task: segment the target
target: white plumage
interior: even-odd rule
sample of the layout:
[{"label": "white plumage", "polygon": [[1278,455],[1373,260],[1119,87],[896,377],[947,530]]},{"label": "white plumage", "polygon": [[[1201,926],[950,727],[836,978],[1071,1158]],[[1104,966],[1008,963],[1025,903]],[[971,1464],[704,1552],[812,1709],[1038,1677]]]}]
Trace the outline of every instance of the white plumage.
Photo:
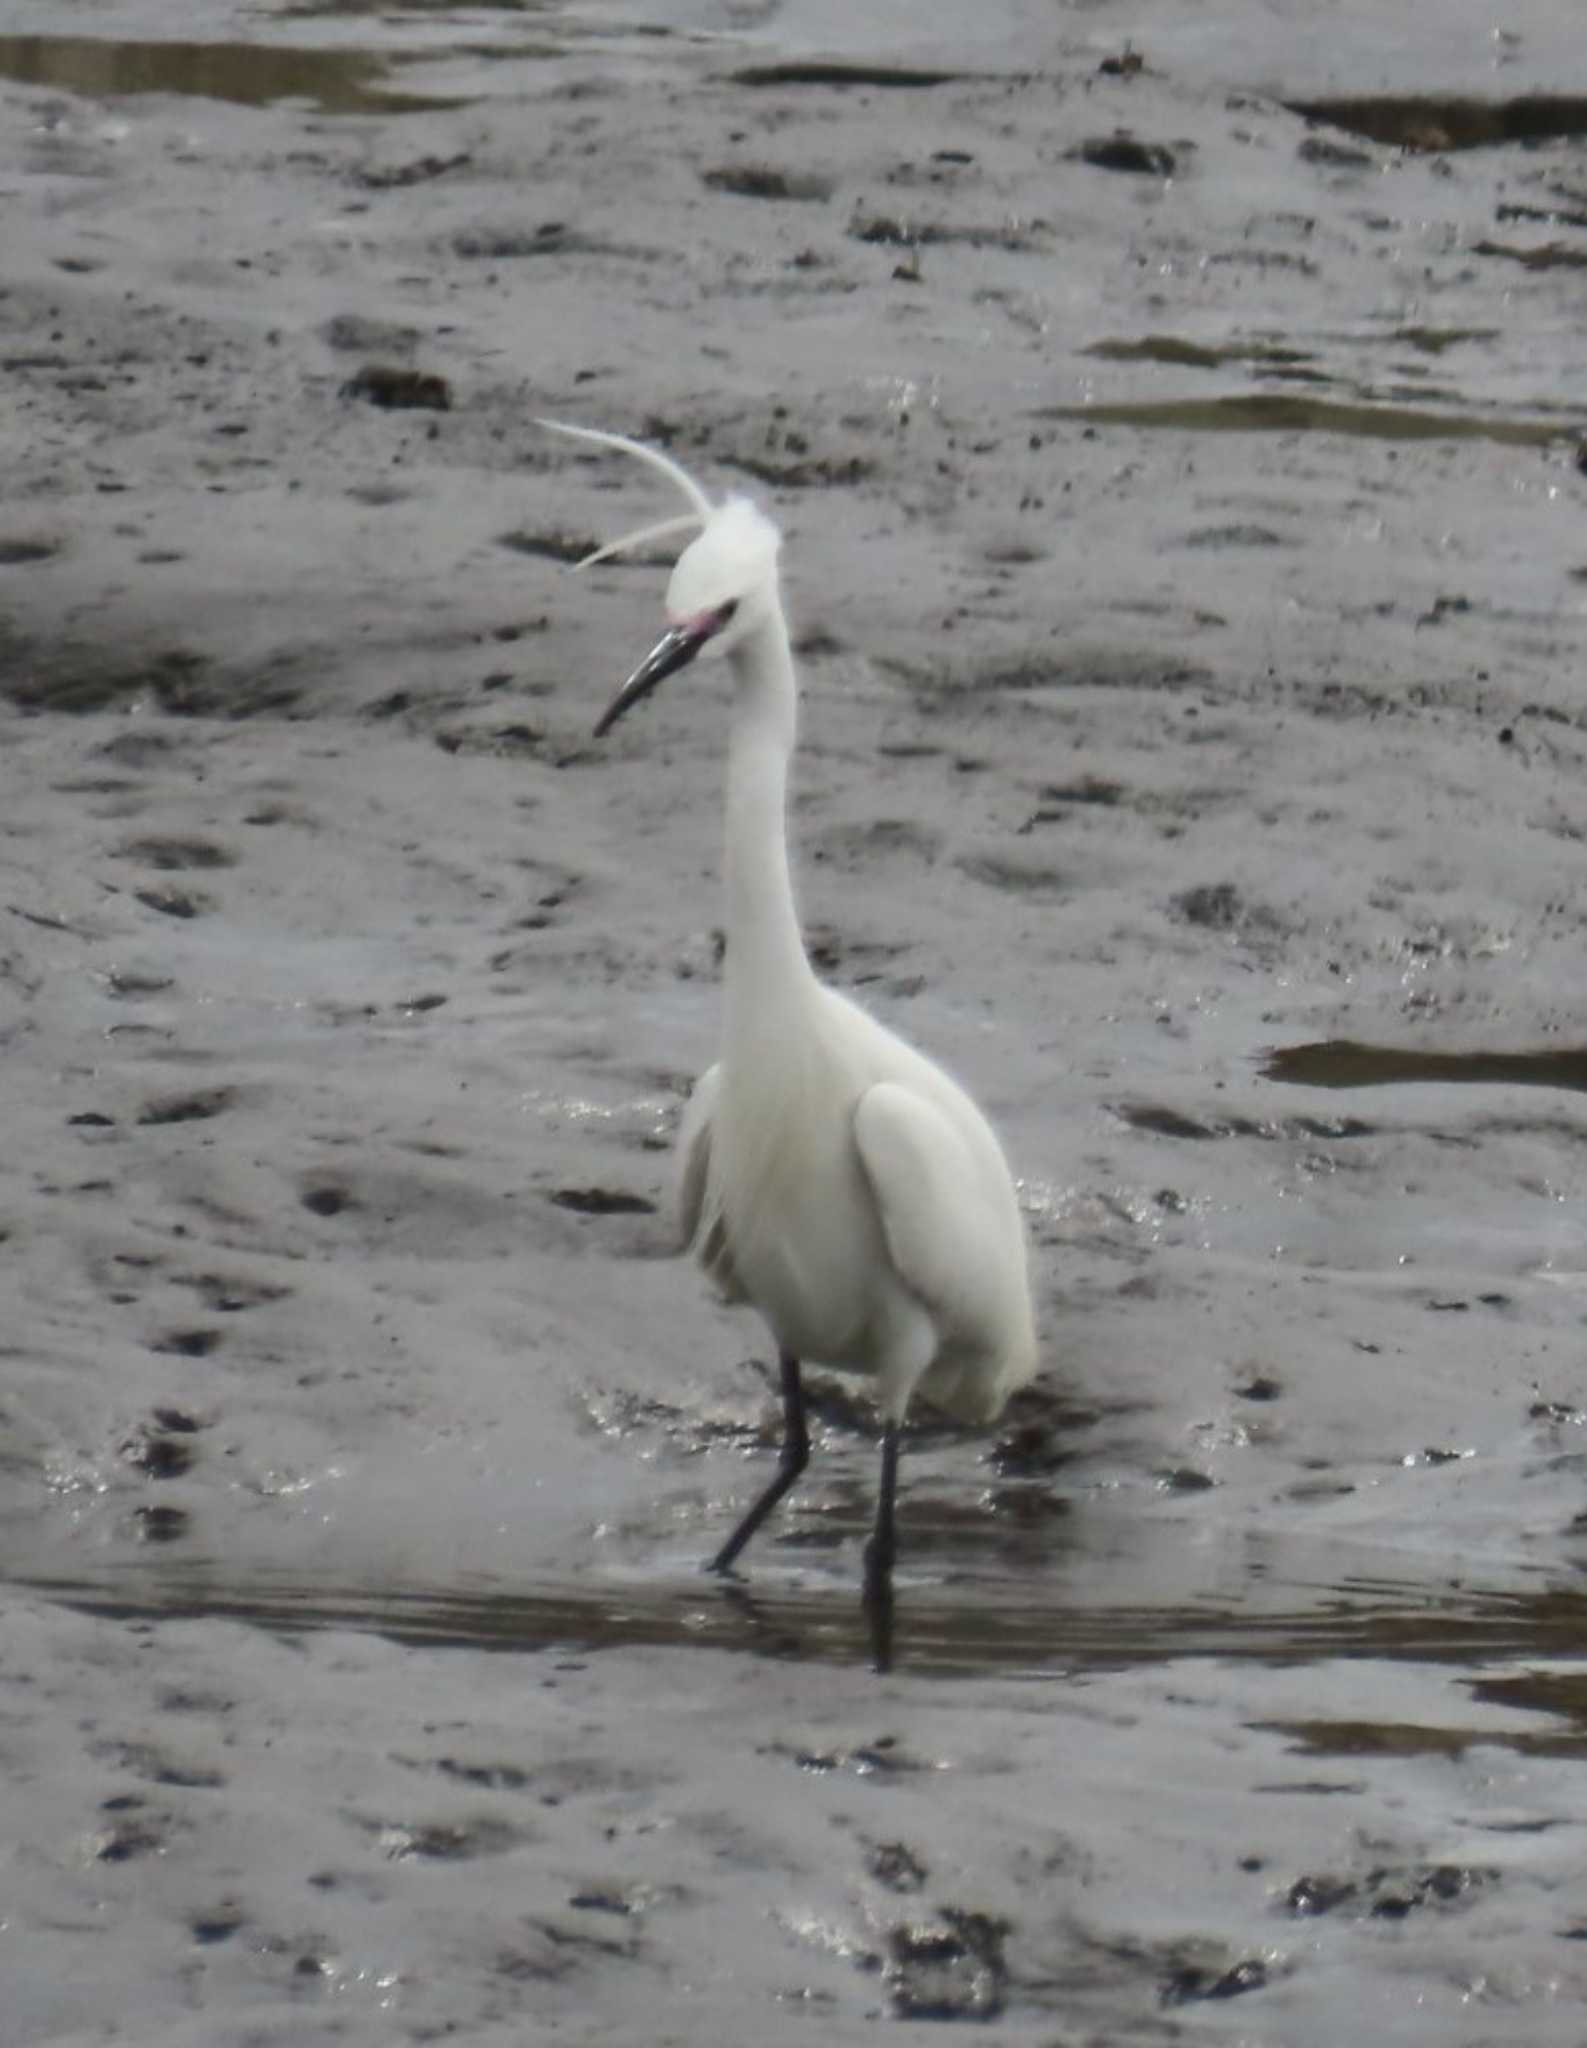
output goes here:
[{"label": "white plumage", "polygon": [[679,1141],[677,1195],[683,1235],[724,1296],[756,1307],[779,1345],[786,1429],[778,1472],[711,1563],[724,1572],[803,1468],[808,1454],[800,1361],[874,1377],[885,1426],[877,1523],[866,1553],[865,1599],[878,1669],[890,1662],[898,1433],[914,1395],[967,1424],[989,1422],[1035,1370],[1036,1348],[1024,1231],[1009,1170],[995,1134],[974,1102],[942,1069],[815,976],[802,942],[789,873],[785,823],[787,773],[795,737],[797,687],[777,579],[778,530],[745,498],[715,505],[670,457],[616,435],[563,426],[557,430],[624,451],[666,473],[689,500],[690,514],[603,547],[602,557],[659,531],[700,528],[674,567],[666,598],[668,629],[598,723],[601,734],[660,682],[704,652],[726,656],[734,683],[726,801],[727,939],[721,1055],[694,1089]]}]

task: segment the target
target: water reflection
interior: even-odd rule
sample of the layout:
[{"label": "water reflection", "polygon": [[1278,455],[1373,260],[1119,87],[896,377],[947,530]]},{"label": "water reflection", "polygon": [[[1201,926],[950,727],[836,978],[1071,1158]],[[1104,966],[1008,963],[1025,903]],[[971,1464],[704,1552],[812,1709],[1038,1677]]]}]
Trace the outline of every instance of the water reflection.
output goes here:
[{"label": "water reflection", "polygon": [[[1017,1673],[1054,1675],[1202,1657],[1282,1664],[1337,1658],[1474,1664],[1578,1657],[1587,1638],[1587,1594],[1573,1589],[1495,1592],[1363,1579],[1330,1590],[1162,1605],[1072,1605],[978,1582],[974,1588],[899,1584],[901,1670],[951,1678]],[[34,1577],[19,1583],[76,1610],[119,1620],[228,1619],[283,1633],[330,1629],[361,1629],[405,1644],[517,1652],[687,1645],[844,1664],[863,1664],[869,1642],[852,1588],[792,1586],[774,1581],[722,1585],[691,1575],[687,1582],[397,1587],[310,1574],[240,1574],[217,1563],[113,1566],[91,1575]],[[1547,1697],[1547,1709],[1587,1722],[1587,1678]]]},{"label": "water reflection", "polygon": [[1264,1057],[1260,1072],[1266,1079],[1330,1088],[1365,1087],[1400,1082],[1501,1083],[1587,1090],[1587,1048],[1535,1049],[1511,1053],[1478,1051],[1455,1053],[1377,1046],[1339,1038],[1274,1049]]},{"label": "water reflection", "polygon": [[1176,431],[1273,432],[1314,432],[1406,442],[1429,440],[1479,440],[1514,446],[1543,447],[1573,431],[1565,420],[1444,412],[1387,404],[1344,402],[1295,393],[1263,392],[1204,399],[1043,405],[1031,409],[1030,417]]},{"label": "water reflection", "polygon": [[99,98],[161,93],[201,97],[254,107],[299,98],[330,114],[391,114],[443,109],[465,104],[458,99],[400,93],[384,85],[390,66],[387,58],[356,50],[195,41],[132,41],[69,35],[0,35],[0,75],[17,82]]}]

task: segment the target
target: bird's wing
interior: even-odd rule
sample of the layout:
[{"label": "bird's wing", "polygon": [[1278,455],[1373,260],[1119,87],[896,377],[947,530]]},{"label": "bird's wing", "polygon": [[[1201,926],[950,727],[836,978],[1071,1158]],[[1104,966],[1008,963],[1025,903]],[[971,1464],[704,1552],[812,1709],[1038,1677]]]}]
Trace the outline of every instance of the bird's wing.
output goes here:
[{"label": "bird's wing", "polygon": [[986,1282],[984,1255],[985,1226],[976,1192],[975,1166],[968,1147],[943,1112],[921,1094],[900,1082],[876,1082],[862,1094],[852,1115],[855,1141],[876,1205],[888,1251],[900,1279],[939,1323],[939,1336],[946,1327],[973,1325],[980,1317],[979,1295]]},{"label": "bird's wing", "polygon": [[704,1207],[710,1160],[711,1120],[719,1088],[720,1068],[715,1064],[699,1078],[685,1107],[676,1148],[677,1163],[674,1194],[676,1218],[683,1244],[692,1245],[698,1232]]},{"label": "bird's wing", "polygon": [[716,1287],[729,1300],[743,1299],[742,1287],[734,1270],[720,1214],[709,1214],[712,1122],[720,1085],[720,1066],[714,1064],[698,1081],[685,1108],[678,1139],[675,1190],[675,1212],[682,1245],[691,1250]]}]

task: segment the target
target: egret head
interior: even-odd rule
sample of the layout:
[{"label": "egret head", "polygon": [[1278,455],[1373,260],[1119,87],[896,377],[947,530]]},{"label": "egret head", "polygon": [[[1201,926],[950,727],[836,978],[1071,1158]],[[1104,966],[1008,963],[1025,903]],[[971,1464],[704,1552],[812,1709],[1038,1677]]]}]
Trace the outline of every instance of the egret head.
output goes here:
[{"label": "egret head", "polygon": [[578,565],[582,567],[643,542],[688,529],[699,529],[674,566],[665,599],[666,631],[616,696],[594,728],[598,738],[665,679],[704,654],[727,655],[778,608],[777,557],[781,536],[776,526],[745,497],[731,497],[714,506],[683,468],[659,451],[624,437],[545,421],[556,430],[627,452],[668,476],[688,500],[691,512],[608,543]]}]

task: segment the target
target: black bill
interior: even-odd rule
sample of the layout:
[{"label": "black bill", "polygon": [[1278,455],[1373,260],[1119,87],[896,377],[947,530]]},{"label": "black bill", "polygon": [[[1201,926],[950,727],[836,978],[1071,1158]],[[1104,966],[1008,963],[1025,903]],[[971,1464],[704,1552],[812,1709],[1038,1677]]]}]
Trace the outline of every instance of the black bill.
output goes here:
[{"label": "black bill", "polygon": [[627,711],[651,693],[661,681],[689,664],[711,636],[715,622],[707,620],[674,627],[667,631],[623,686],[596,724],[593,736],[602,738]]}]

